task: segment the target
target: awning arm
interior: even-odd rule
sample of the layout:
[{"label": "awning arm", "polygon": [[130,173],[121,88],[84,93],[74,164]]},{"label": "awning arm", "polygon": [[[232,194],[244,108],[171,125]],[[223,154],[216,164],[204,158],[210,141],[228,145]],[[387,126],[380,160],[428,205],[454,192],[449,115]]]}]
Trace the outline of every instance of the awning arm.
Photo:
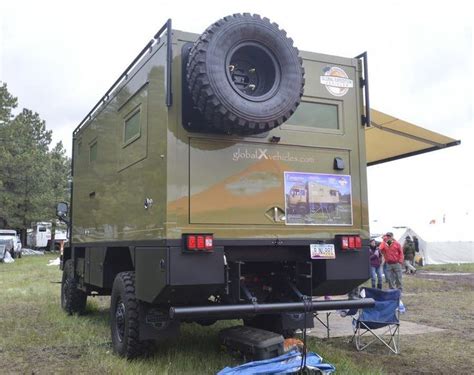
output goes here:
[{"label": "awning arm", "polygon": [[459,140],[457,140],[446,144],[442,144],[424,149],[404,154],[379,160],[373,162],[369,162],[368,161],[367,166],[371,166],[387,162],[398,160],[404,158],[418,155],[429,152],[435,151],[441,149],[459,145],[462,142]]},{"label": "awning arm", "polygon": [[[430,144],[434,146],[437,146],[437,148],[443,148],[447,146],[443,143],[440,143],[429,140],[425,138],[419,137],[409,133],[404,132],[383,126],[378,124],[373,121],[371,121],[371,126],[372,126],[380,130],[388,132],[393,134],[398,135],[417,141],[424,143]],[[384,123],[384,125],[389,123],[398,121],[398,119],[396,120]],[[460,141],[456,141],[459,142],[458,145]]]}]

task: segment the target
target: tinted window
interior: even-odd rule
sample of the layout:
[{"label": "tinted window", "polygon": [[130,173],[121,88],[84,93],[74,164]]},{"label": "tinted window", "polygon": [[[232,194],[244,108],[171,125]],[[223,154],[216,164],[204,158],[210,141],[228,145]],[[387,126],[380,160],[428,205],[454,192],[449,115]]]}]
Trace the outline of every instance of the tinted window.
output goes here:
[{"label": "tinted window", "polygon": [[296,111],[286,123],[287,124],[308,127],[326,129],[339,129],[338,118],[338,105],[308,102],[301,102]]},{"label": "tinted window", "polygon": [[138,111],[135,113],[125,121],[124,138],[124,142],[126,143],[130,140],[136,137],[140,134],[140,111]]}]

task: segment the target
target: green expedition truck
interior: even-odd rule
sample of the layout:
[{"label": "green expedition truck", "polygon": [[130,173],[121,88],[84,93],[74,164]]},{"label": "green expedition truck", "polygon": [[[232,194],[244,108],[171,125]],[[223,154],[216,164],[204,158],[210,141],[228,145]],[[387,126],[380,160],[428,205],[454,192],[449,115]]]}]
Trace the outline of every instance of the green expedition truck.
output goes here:
[{"label": "green expedition truck", "polygon": [[[298,328],[312,327],[312,313],[319,310],[368,306],[372,300],[313,301],[314,296],[346,294],[369,278],[368,257],[369,232],[364,127],[369,122],[366,57],[344,58],[297,50],[279,25],[257,15],[236,14],[217,21],[201,35],[173,30],[169,19],[73,132],[73,184],[70,207],[64,203],[58,204],[58,216],[69,222],[71,243],[64,251],[61,264],[62,273],[61,306],[70,314],[84,312],[88,295],[111,295],[110,319],[113,348],[119,355],[131,358],[143,354],[152,342],[177,335],[181,322],[196,322],[207,325],[221,319],[243,319],[245,324],[290,335]],[[321,184],[332,187],[346,197],[338,221],[324,215],[298,215],[293,212],[286,197],[295,184]]]}]

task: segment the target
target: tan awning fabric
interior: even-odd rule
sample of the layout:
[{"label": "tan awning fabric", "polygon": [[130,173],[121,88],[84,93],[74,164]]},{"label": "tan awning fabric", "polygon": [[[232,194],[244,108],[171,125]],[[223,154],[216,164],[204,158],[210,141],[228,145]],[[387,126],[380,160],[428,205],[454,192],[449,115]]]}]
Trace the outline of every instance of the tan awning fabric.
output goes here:
[{"label": "tan awning fabric", "polygon": [[420,127],[394,117],[373,109],[371,109],[371,126],[366,128],[366,147],[367,165],[373,165],[395,160],[460,144],[460,141]]}]

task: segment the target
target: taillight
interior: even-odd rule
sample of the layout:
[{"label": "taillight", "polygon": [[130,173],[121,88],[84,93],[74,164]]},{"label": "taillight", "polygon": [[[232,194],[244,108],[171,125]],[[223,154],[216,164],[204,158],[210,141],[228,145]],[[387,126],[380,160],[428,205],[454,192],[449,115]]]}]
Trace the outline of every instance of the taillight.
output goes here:
[{"label": "taillight", "polygon": [[208,250],[212,250],[213,248],[213,237],[212,235],[209,235],[205,236],[205,249]]},{"label": "taillight", "polygon": [[362,247],[362,241],[361,237],[357,235],[358,236],[342,236],[340,237],[341,241],[341,248],[342,250],[346,250],[361,249]]},{"label": "taillight", "polygon": [[212,252],[213,250],[213,236],[210,234],[185,234],[185,251],[193,251],[193,252],[197,251]]},{"label": "taillight", "polygon": [[192,235],[188,235],[187,237],[187,241],[186,245],[188,250],[193,250],[197,248],[196,243],[196,236]]},{"label": "taillight", "polygon": [[353,236],[349,236],[348,238],[349,248],[353,249],[354,247],[355,249],[355,238]]},{"label": "taillight", "polygon": [[341,244],[341,248],[345,250],[349,248],[349,242],[348,237],[344,237],[346,236],[342,237]]},{"label": "taillight", "polygon": [[205,248],[205,244],[204,237],[205,236],[199,235],[197,237],[197,249],[199,250],[203,250]]}]

